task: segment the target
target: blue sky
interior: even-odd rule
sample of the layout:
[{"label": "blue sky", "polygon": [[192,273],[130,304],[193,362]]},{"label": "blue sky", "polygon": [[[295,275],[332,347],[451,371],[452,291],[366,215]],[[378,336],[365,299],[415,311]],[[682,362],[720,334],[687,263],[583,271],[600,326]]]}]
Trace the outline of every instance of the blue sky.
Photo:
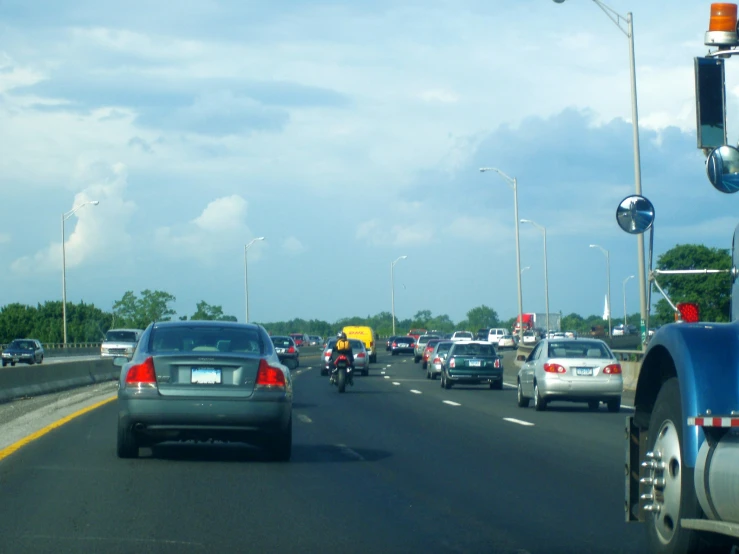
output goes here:
[{"label": "blue sky", "polygon": [[[501,177],[477,169],[492,165],[519,180],[519,215],[547,227],[551,311],[602,314],[606,285],[604,256],[587,245],[596,243],[611,251],[612,313],[622,315],[622,280],[636,272],[636,239],[622,232],[614,222],[617,203],[634,190],[627,40],[594,4],[585,0],[447,1],[270,2],[183,0],[174,11],[171,2],[80,0],[59,2],[5,1],[0,8],[0,181],[3,212],[0,224],[0,305],[61,299],[61,214],[90,199],[101,203],[77,211],[66,223],[67,291],[69,301],[85,300],[107,309],[128,290],[161,289],[175,295],[178,314],[192,315],[199,300],[223,306],[225,312],[244,318],[243,246],[257,235],[267,237],[249,250],[250,317],[271,322],[295,317],[328,319],[390,311],[390,261],[407,254],[395,267],[396,316],[405,318],[424,308],[461,320],[470,308],[486,303],[507,319],[517,313],[513,195]],[[705,177],[703,156],[695,147],[693,57],[703,54],[710,2],[628,3],[611,0],[617,12],[634,9],[643,191],[657,207],[656,254],[683,242],[730,248],[738,198],[714,191]],[[521,257],[524,311],[544,311],[542,235],[530,225],[520,225]],[[728,62],[729,142],[734,142],[739,74]],[[638,287],[633,279],[627,285],[628,312],[638,311]]]}]

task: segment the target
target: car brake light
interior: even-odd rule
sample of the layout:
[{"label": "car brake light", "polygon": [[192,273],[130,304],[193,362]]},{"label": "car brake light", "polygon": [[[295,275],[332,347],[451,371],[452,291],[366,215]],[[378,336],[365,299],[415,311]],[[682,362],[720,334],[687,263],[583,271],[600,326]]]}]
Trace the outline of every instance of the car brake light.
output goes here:
[{"label": "car brake light", "polygon": [[397,343],[395,342],[393,342],[392,345],[392,347],[397,347]]},{"label": "car brake light", "polygon": [[148,357],[144,362],[132,366],[128,371],[126,378],[126,384],[156,384],[156,375],[152,356]]},{"label": "car brake light", "polygon": [[607,366],[603,369],[603,373],[608,375],[621,374],[622,370],[620,364],[612,364]]},{"label": "car brake light", "polygon": [[295,348],[292,346],[289,347],[287,352],[289,353],[293,353],[295,352]]},{"label": "car brake light", "polygon": [[562,365],[554,363],[545,363],[543,367],[546,373],[564,373],[567,371],[566,370]]},{"label": "car brake light", "polygon": [[363,352],[361,352],[355,357],[360,358],[365,358],[365,353]]},{"label": "car brake light", "polygon": [[499,358],[496,358],[494,363],[494,367],[496,368],[500,368],[501,367],[500,360]]},{"label": "car brake light", "polygon": [[455,368],[456,366],[455,358],[453,358],[450,360],[449,367],[451,368]]},{"label": "car brake light", "polygon": [[259,365],[255,385],[258,386],[284,388],[286,384],[285,375],[279,368],[275,368],[269,365],[265,359],[261,359]]},{"label": "car brake light", "polygon": [[440,364],[441,363],[441,359],[438,357],[434,358],[434,359],[432,363],[436,364]]}]

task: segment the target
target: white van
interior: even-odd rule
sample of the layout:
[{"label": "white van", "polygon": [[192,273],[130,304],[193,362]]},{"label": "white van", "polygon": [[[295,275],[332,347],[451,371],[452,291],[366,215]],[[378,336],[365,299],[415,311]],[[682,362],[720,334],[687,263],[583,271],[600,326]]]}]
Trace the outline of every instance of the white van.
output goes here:
[{"label": "white van", "polygon": [[490,328],[488,334],[487,341],[492,343],[498,345],[499,339],[510,333],[506,329],[502,328]]}]

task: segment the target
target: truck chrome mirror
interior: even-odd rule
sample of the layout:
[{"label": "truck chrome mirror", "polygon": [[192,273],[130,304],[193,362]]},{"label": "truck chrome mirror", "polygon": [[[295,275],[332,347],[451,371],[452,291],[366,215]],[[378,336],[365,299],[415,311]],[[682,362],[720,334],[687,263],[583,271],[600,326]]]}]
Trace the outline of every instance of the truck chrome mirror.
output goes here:
[{"label": "truck chrome mirror", "polygon": [[723,145],[713,150],[709,156],[706,163],[706,169],[708,177],[712,185],[718,190],[723,193],[731,194],[739,191],[739,150],[733,146]]},{"label": "truck chrome mirror", "polygon": [[651,228],[655,218],[655,212],[654,207],[648,199],[640,195],[632,195],[623,199],[618,206],[616,214],[617,221],[620,227],[629,234],[642,234]]}]

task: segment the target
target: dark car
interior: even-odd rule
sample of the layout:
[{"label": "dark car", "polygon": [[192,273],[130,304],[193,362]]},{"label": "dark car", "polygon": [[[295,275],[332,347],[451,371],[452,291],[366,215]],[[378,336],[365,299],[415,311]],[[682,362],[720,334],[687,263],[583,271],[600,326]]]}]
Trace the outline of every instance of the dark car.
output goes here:
[{"label": "dark car", "polygon": [[391,349],[392,342],[398,337],[396,336],[390,336],[392,337],[388,337],[386,343],[386,351],[390,351]]},{"label": "dark car", "polygon": [[4,349],[1,356],[2,360],[2,366],[10,365],[13,366],[17,363],[26,363],[30,365],[37,363],[42,363],[44,358],[44,350],[40,342],[35,339],[15,339]]},{"label": "dark car", "polygon": [[281,364],[270,337],[260,325],[220,321],[178,321],[153,323],[146,329],[130,362],[125,358],[115,358],[114,363],[122,367],[119,382],[118,398],[117,453],[120,458],[134,458],[138,456],[140,446],[150,446],[167,441],[215,441],[244,442],[266,448],[271,458],[277,461],[288,461],[291,455],[292,429],[293,383],[289,369]]},{"label": "dark car", "polygon": [[446,389],[452,388],[453,384],[489,384],[490,389],[503,389],[503,368],[502,361],[492,343],[481,341],[466,341],[454,343],[442,365],[441,376],[441,386]]},{"label": "dark car", "polygon": [[272,336],[271,338],[280,362],[292,369],[299,367],[299,350],[292,337],[290,336]]},{"label": "dark car", "polygon": [[394,338],[393,342],[391,344],[391,355],[395,356],[396,355],[402,353],[413,354],[416,342],[413,336],[399,336]]}]

